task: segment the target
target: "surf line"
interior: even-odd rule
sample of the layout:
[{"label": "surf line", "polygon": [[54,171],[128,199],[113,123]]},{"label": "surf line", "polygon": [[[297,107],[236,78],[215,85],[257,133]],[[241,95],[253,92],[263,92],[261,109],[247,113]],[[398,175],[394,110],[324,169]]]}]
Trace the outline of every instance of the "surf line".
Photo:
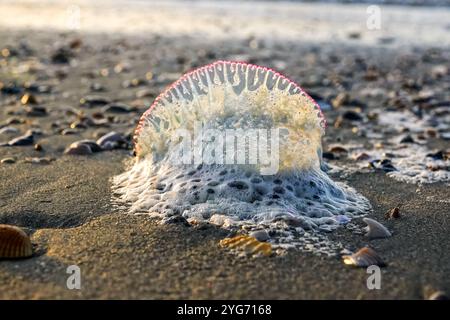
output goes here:
[{"label": "surf line", "polygon": [[188,306],[187,304],[184,304],[184,306],[179,306],[177,312],[178,315],[203,315],[207,319],[210,314],[212,307],[195,306],[195,307]]}]

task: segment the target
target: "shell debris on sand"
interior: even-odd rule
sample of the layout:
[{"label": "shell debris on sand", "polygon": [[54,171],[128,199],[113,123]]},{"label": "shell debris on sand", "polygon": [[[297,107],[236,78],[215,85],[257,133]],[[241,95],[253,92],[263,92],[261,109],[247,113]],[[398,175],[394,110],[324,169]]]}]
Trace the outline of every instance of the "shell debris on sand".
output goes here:
[{"label": "shell debris on sand", "polygon": [[364,247],[355,253],[351,255],[346,255],[342,256],[344,264],[362,268],[367,267],[372,265],[376,265],[380,267],[386,266],[385,262],[381,258],[374,250],[368,247]]},{"label": "shell debris on sand", "polygon": [[272,246],[270,243],[257,241],[256,238],[245,235],[241,235],[230,238],[225,238],[219,242],[220,247],[225,248],[232,249],[248,253],[252,255],[257,255],[270,256],[272,253]]},{"label": "shell debris on sand", "polygon": [[15,226],[10,225],[0,224],[0,258],[24,258],[32,256],[32,248],[31,241],[28,235],[21,229]]}]

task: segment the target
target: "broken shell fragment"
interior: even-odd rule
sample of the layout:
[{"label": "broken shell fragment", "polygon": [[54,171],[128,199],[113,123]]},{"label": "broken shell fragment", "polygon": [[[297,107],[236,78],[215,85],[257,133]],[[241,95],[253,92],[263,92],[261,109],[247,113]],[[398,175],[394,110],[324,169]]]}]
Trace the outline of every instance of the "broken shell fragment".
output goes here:
[{"label": "broken shell fragment", "polygon": [[91,108],[94,107],[99,106],[103,106],[108,104],[111,103],[111,100],[105,97],[99,96],[87,96],[85,97],[80,99],[80,105],[83,106]]},{"label": "broken shell fragment", "polygon": [[270,256],[272,253],[272,247],[270,243],[265,242],[261,242],[252,237],[244,235],[234,237],[230,238],[226,238],[220,241],[219,245],[223,248],[233,249],[243,251],[250,254],[255,255],[260,254],[266,256]]},{"label": "broken shell fragment", "polygon": [[348,152],[349,151],[345,148],[341,146],[334,146],[330,148],[329,151],[330,152],[334,154],[341,155],[346,155]]},{"label": "broken shell fragment", "polygon": [[355,253],[351,255],[346,255],[342,256],[344,264],[362,268],[367,267],[372,265],[376,265],[382,267],[386,265],[379,255],[372,249],[368,247],[364,247]]},{"label": "broken shell fragment", "polygon": [[5,164],[11,164],[16,162],[16,159],[13,157],[6,157],[8,158],[4,158],[0,160],[0,163]]},{"label": "broken shell fragment", "polygon": [[362,152],[364,153],[360,153],[354,156],[354,160],[358,161],[369,160],[371,158],[369,154]]},{"label": "broken shell fragment", "polygon": [[33,144],[34,140],[34,138],[33,134],[27,134],[20,136],[13,139],[8,142],[8,145],[11,146],[22,146],[29,145]]},{"label": "broken shell fragment", "polygon": [[102,149],[107,150],[115,149],[120,147],[126,144],[127,142],[125,138],[122,134],[113,131],[106,134],[99,138],[96,142]]},{"label": "broken shell fragment", "polygon": [[85,140],[80,140],[75,142],[74,144],[81,144],[88,145],[92,151],[93,152],[101,152],[102,150],[102,149],[95,141],[87,139],[83,139]]},{"label": "broken shell fragment", "polygon": [[0,258],[23,258],[28,257],[32,255],[32,247],[30,239],[26,233],[21,229],[17,227],[9,225],[0,224]]},{"label": "broken shell fragment", "polygon": [[90,145],[82,143],[74,142],[64,151],[64,154],[71,155],[88,155],[93,153],[91,148]]},{"label": "broken shell fragment", "polygon": [[388,229],[378,222],[372,219],[368,218],[363,218],[363,221],[367,224],[366,231],[367,231],[366,236],[370,239],[386,238],[391,236],[392,235],[390,231]]},{"label": "broken shell fragment", "polygon": [[13,127],[7,127],[9,126],[5,127],[4,127],[0,129],[0,134],[15,134],[19,133],[19,130],[18,129]]},{"label": "broken shell fragment", "polygon": [[391,209],[385,213],[385,218],[388,219],[397,219],[401,217],[400,212],[400,211],[399,207],[394,207],[396,208]]},{"label": "broken shell fragment", "polygon": [[449,300],[449,297],[442,291],[435,291],[437,292],[433,292],[428,298],[428,300]]}]

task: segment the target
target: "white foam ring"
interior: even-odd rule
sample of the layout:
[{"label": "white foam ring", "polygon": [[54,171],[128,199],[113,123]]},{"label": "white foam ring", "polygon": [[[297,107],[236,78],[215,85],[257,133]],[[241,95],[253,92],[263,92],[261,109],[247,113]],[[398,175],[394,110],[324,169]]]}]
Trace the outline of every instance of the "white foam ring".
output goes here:
[{"label": "white foam ring", "polygon": [[[265,228],[285,235],[278,238],[295,242],[291,232],[295,230],[298,238],[313,234],[315,239],[320,232],[334,230],[339,226],[342,215],[350,218],[367,213],[371,208],[368,200],[346,185],[332,181],[321,168],[321,138],[324,132],[324,119],[317,104],[294,83],[272,70],[243,63],[217,62],[188,74],[166,90],[142,117],[135,136],[136,162],[128,171],[114,178],[113,188],[117,202],[127,204],[131,213],[151,215],[164,218],[180,214],[188,219],[208,221],[229,228],[244,225],[251,228]],[[240,128],[246,130],[253,128],[283,127],[288,129],[289,135],[280,143],[279,172],[273,175],[261,175],[257,165],[201,164],[175,164],[171,160],[179,154],[180,142],[171,139],[173,132],[180,128],[192,130],[195,121],[201,121],[205,127],[222,130]],[[209,137],[201,136],[195,139],[206,139]]]}]

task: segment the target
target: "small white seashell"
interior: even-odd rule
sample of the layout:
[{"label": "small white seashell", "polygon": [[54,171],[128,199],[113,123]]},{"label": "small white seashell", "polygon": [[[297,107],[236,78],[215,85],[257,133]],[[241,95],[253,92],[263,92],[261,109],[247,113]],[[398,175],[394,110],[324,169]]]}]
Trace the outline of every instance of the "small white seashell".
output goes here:
[{"label": "small white seashell", "polygon": [[369,239],[386,238],[391,236],[392,235],[390,231],[388,229],[378,222],[372,219],[368,218],[363,218],[363,221],[367,224],[366,231],[367,231],[366,235]]}]

